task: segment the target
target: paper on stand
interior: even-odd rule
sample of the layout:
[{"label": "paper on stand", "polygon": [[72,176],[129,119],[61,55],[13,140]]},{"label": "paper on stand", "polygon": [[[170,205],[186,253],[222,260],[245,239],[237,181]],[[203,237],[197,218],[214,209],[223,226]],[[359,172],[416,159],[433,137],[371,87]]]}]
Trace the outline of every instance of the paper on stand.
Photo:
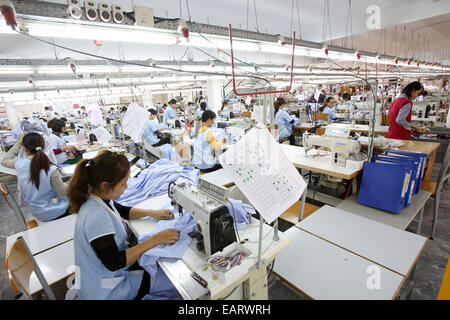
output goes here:
[{"label": "paper on stand", "polygon": [[233,181],[254,207],[268,223],[272,222],[297,201],[299,200],[306,186],[306,184],[297,170],[288,159],[278,144],[267,129],[261,123],[252,129],[236,144],[229,149],[223,154],[219,156],[219,161],[227,175],[231,176]]}]

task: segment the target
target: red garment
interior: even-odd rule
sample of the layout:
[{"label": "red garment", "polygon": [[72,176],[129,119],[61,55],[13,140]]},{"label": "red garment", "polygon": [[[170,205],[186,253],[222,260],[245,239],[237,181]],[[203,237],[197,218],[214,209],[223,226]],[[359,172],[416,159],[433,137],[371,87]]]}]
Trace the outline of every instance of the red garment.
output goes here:
[{"label": "red garment", "polygon": [[[396,139],[409,140],[410,138],[410,131],[397,124],[396,120],[399,112],[402,107],[410,103],[412,105],[412,101],[404,97],[400,97],[391,103],[389,110],[389,121],[390,123],[388,133],[386,134],[386,138]],[[406,120],[411,124],[412,107]]]}]

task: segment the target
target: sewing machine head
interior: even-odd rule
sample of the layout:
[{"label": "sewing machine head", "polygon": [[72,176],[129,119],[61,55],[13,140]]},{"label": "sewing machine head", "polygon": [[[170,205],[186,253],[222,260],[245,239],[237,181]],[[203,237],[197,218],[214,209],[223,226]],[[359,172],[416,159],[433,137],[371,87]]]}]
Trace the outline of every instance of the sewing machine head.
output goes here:
[{"label": "sewing machine head", "polygon": [[331,163],[334,164],[345,167],[347,159],[351,154],[355,154],[360,152],[361,145],[358,141],[343,137],[325,136],[327,135],[320,136],[316,135],[312,135],[307,132],[303,134],[303,146],[306,152],[312,149],[316,146],[324,147],[331,150]]},{"label": "sewing machine head", "polygon": [[236,241],[236,236],[234,226],[234,221],[227,208],[220,199],[227,199],[227,191],[223,188],[209,184],[205,181],[199,180],[198,187],[193,186],[182,183],[170,183],[169,186],[168,194],[172,201],[172,204],[178,212],[182,213],[183,208],[193,215],[196,227],[196,232],[189,235],[197,240],[196,246],[198,250],[203,252],[209,256],[221,250],[230,244]]}]

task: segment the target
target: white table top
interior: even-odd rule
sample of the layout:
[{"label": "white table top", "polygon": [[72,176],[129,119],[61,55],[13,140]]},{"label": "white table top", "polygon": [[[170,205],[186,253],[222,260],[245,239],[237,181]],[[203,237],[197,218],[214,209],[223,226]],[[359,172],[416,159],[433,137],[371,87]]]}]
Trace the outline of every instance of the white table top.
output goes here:
[{"label": "white table top", "polygon": [[200,178],[213,184],[223,186],[233,182],[232,178],[228,175],[226,174],[225,170],[221,169],[219,169],[219,170],[201,175]]},{"label": "white table top", "polygon": [[427,241],[425,237],[401,230],[348,212],[325,205],[313,214],[297,224],[298,227],[304,230],[361,256],[400,274],[404,276],[408,276],[410,271],[414,265],[425,245]]},{"label": "white table top", "polygon": [[73,214],[66,217],[49,222],[39,226],[7,237],[6,242],[6,253],[19,236],[22,236],[29,247],[32,254],[34,255],[73,239],[76,219],[76,215]]},{"label": "white table top", "polygon": [[[404,277],[372,262],[295,227],[292,227],[284,233],[291,239],[290,244],[278,254],[274,268],[274,272],[311,298],[320,300],[329,299],[341,299],[360,300],[393,299],[396,295],[403,282]],[[379,269],[380,289],[369,289],[367,284],[375,273],[371,268]]]},{"label": "white table top", "polygon": [[[243,260],[242,264],[235,267],[243,270],[224,285],[218,279],[212,280],[212,274],[209,270],[203,271],[202,269],[207,257],[204,253],[200,252],[196,249],[196,242],[192,241],[189,247],[181,260],[192,270],[196,272],[208,282],[208,287],[212,299],[218,298],[229,290],[229,284],[239,280],[242,277],[248,275],[248,269],[257,262],[259,229],[259,221],[253,218],[253,223],[246,228],[239,231],[240,239],[249,239],[249,241],[243,245],[252,252],[251,256]],[[273,229],[264,223],[263,236],[267,236],[263,241],[262,247],[263,251],[262,259],[269,261],[283,248],[289,243],[289,239],[283,233],[279,232],[280,240],[274,242],[272,236],[267,234]],[[143,218],[143,219],[130,220],[130,224],[139,236],[149,233],[155,228],[157,222],[153,220]],[[168,195],[164,195],[145,200],[137,206],[141,208],[147,208],[158,209],[158,206],[164,205],[168,199]]]},{"label": "white table top", "polygon": [[[49,285],[57,282],[74,273],[75,258],[74,255],[74,240],[67,242],[39,254],[34,257],[45,278]],[[30,290],[33,294],[42,289],[42,287],[34,272],[33,272],[30,278]]]},{"label": "white table top", "polygon": [[[369,125],[360,125],[356,124],[352,126],[351,124],[346,124],[334,123],[325,127],[326,128],[331,128],[348,129],[352,131],[369,131]],[[388,132],[389,126],[381,126],[377,127],[376,125],[375,130],[377,132]]]},{"label": "white table top", "polygon": [[2,165],[1,166],[1,161],[2,161],[5,154],[4,153],[0,153],[0,173],[3,173],[16,176],[17,174],[15,169],[11,169],[6,167]]},{"label": "white table top", "polygon": [[294,166],[306,169],[339,177],[348,178],[356,176],[361,170],[356,168],[351,167],[348,165],[345,167],[338,166],[331,163],[330,156],[318,157],[309,156],[305,156],[305,151],[303,147],[296,146],[284,144],[280,144],[282,150],[290,161],[293,162]]},{"label": "white table top", "polygon": [[392,213],[374,208],[357,203],[358,194],[353,195],[336,206],[336,208],[385,224],[402,230],[405,230],[419,212],[431,195],[431,193],[427,191],[422,190],[417,194],[413,195],[411,206],[403,208],[399,214]]}]

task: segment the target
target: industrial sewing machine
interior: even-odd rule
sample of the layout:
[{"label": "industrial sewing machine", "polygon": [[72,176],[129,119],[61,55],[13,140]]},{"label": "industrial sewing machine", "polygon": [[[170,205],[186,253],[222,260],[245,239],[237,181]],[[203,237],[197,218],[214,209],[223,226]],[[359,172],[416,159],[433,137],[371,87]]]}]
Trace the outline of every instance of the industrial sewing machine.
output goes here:
[{"label": "industrial sewing machine", "polygon": [[167,138],[170,140],[170,144],[172,144],[173,145],[175,143],[182,142],[185,134],[185,130],[183,129],[163,129],[160,131],[161,137],[162,138]]},{"label": "industrial sewing machine", "polygon": [[212,184],[204,180],[200,179],[197,187],[183,183],[175,183],[173,182],[169,184],[168,194],[172,201],[172,206],[182,214],[183,208],[193,215],[196,228],[195,234],[189,235],[197,240],[196,246],[198,250],[203,252],[209,256],[233,243],[237,241],[234,226],[234,220],[224,203],[227,201],[230,190],[231,189]]},{"label": "industrial sewing machine", "polygon": [[312,149],[316,146],[324,147],[331,150],[331,163],[334,164],[345,167],[348,157],[352,154],[356,154],[360,152],[361,145],[358,141],[349,139],[345,137],[324,136],[312,135],[307,132],[303,134],[303,146],[306,152]]}]

